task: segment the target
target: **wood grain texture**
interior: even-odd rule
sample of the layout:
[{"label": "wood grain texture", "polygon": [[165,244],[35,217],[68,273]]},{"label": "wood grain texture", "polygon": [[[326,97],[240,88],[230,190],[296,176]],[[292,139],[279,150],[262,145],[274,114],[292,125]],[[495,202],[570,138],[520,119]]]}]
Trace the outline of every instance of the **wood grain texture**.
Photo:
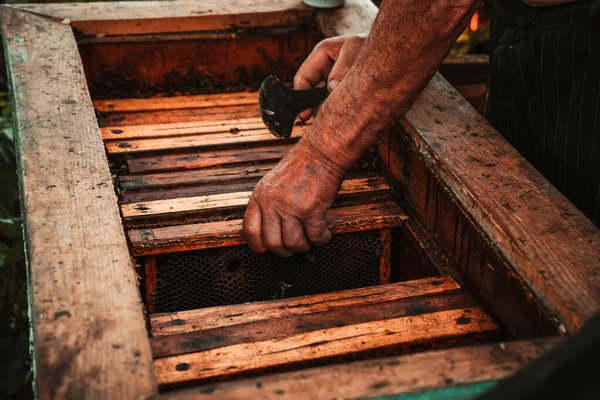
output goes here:
[{"label": "wood grain texture", "polygon": [[507,260],[516,275],[522,279],[533,295],[546,309],[558,328],[564,332],[574,332],[600,308],[600,230],[578,210],[527,162],[480,116],[471,108],[441,76],[436,75],[406,116],[402,126],[414,140],[415,149],[433,170],[492,243],[500,255]]},{"label": "wood grain texture", "polygon": [[[238,245],[245,243],[242,233],[242,219],[212,222],[196,224],[171,226],[149,229],[135,229],[128,231],[132,251],[135,256],[148,255]],[[380,203],[374,204],[336,208],[328,211],[327,218],[328,226],[332,233],[340,233],[362,231],[400,226],[406,218],[401,208],[395,203]]]},{"label": "wood grain texture", "polygon": [[[215,177],[216,183],[207,182],[200,184],[190,184],[184,181],[182,185],[163,188],[132,190],[124,190],[120,192],[119,200],[121,204],[147,202],[170,199],[194,197],[248,191],[252,191],[259,180],[266,172],[260,170],[245,174]],[[346,204],[350,202],[365,204],[363,203],[378,201],[384,199],[391,199],[393,195],[389,187],[378,183],[381,177],[374,173],[364,172],[356,172],[347,174],[345,179],[349,181],[359,179],[363,181],[364,189],[356,192],[349,191],[336,200],[339,206],[340,201]],[[252,172],[258,168],[246,168]],[[374,190],[366,190],[369,185]]]},{"label": "wood grain texture", "polygon": [[398,348],[451,339],[458,340],[462,337],[496,332],[498,327],[482,310],[476,307],[435,312],[421,315],[393,318],[295,334],[280,338],[262,340],[250,343],[240,343],[199,352],[156,359],[155,364],[159,385],[169,385],[195,382],[222,377],[227,377],[264,370],[272,370],[283,366],[290,368],[299,363],[321,361],[334,358],[354,356],[372,351],[393,351]]},{"label": "wood grain texture", "polygon": [[173,0],[171,1],[125,2],[114,3],[106,2],[67,4],[27,4],[10,6],[16,9],[32,12],[60,21],[68,20],[71,26],[83,34],[94,36],[146,34],[150,33],[173,33],[222,30],[298,24],[310,21],[315,10],[300,2],[293,0],[272,1],[266,0],[254,0],[250,1],[232,0],[225,2],[213,1]]},{"label": "wood grain texture", "polygon": [[127,154],[147,152],[170,151],[189,149],[215,148],[225,146],[231,147],[256,144],[258,143],[266,145],[270,143],[293,143],[302,136],[308,126],[303,126],[294,128],[293,137],[288,139],[279,138],[270,133],[266,128],[249,130],[234,130],[225,132],[209,134],[191,135],[175,136],[162,138],[111,141],[104,143],[109,154]]},{"label": "wood grain texture", "polygon": [[381,230],[380,236],[382,244],[380,259],[380,284],[389,284],[391,280],[392,264],[392,233],[391,229],[387,228]]},{"label": "wood grain texture", "polygon": [[508,342],[434,351],[328,366],[210,385],[202,385],[189,389],[166,393],[160,396],[160,400],[198,400],[221,399],[240,400],[251,399],[278,400],[282,398],[297,400],[330,400],[352,398],[370,398],[416,392],[505,378],[551,349],[559,342],[559,338],[545,338],[528,341]]},{"label": "wood grain texture", "polygon": [[[233,207],[245,206],[252,195],[252,190],[248,191],[199,196],[178,198],[143,202],[122,204],[121,209],[122,215],[125,220],[129,218],[155,216],[169,214],[178,214],[188,212],[212,209],[225,209]],[[338,195],[355,194],[376,191],[381,191],[390,190],[389,186],[381,176],[373,177],[352,179],[343,181]]]},{"label": "wood grain texture", "polygon": [[[475,222],[437,174],[435,169],[428,165],[416,148],[413,137],[405,133],[400,128],[384,133],[379,143],[380,152],[390,183],[402,193],[410,208],[410,226],[406,227],[411,230],[408,237],[418,238],[419,246],[424,249],[435,247],[448,262],[447,267],[442,267],[442,272],[453,276],[481,302],[504,326],[511,334],[513,338],[522,339],[554,335],[559,331],[525,283],[499,254],[490,240],[477,226]],[[411,278],[410,273],[403,272],[403,279]],[[427,237],[432,239],[429,245]]]},{"label": "wood grain texture", "polygon": [[127,190],[134,190],[164,188],[193,185],[215,185],[226,182],[228,183],[257,180],[273,168],[276,164],[270,163],[268,164],[253,166],[234,166],[230,167],[171,172],[167,172],[156,174],[126,175],[119,177],[119,182],[122,189]]},{"label": "wood grain texture", "polygon": [[156,258],[155,256],[144,257],[143,265],[144,267],[145,301],[145,304],[147,309],[147,313],[150,315],[155,312],[154,305],[154,298],[156,291],[157,287]]},{"label": "wood grain texture", "polygon": [[142,112],[120,113],[116,112],[108,113],[98,113],[99,117],[99,123],[101,127],[111,127],[120,129],[124,126],[183,123],[188,122],[200,122],[221,121],[225,119],[260,119],[260,115],[257,107],[245,105],[247,106],[236,106],[205,108],[178,109],[172,110],[165,110]]},{"label": "wood grain texture", "polygon": [[111,178],[73,33],[68,26],[2,5],[0,13],[8,65],[18,163],[28,270],[36,390],[40,399],[63,398],[105,399],[110,398],[146,398],[157,392],[156,384],[134,271],[123,233]]},{"label": "wood grain texture", "polygon": [[331,307],[325,311],[298,314],[292,309],[288,309],[288,314],[280,318],[271,318],[258,321],[209,329],[198,328],[194,331],[183,334],[173,335],[163,335],[150,339],[154,358],[161,358],[192,353],[244,343],[253,343],[259,341],[284,338],[293,335],[307,333],[317,330],[323,330],[369,322],[411,316],[423,315],[435,312],[469,308],[477,305],[467,293],[456,292],[451,294],[444,294],[437,296],[413,297],[409,299],[398,298],[380,303],[361,303],[360,298],[352,308],[339,308]]},{"label": "wood grain texture", "polygon": [[194,121],[163,124],[124,126],[122,127],[117,126],[105,128],[101,128],[101,132],[103,140],[119,140],[141,138],[152,138],[191,135],[210,133],[223,133],[237,130],[239,131],[261,129],[266,127],[261,118],[245,118],[237,119],[233,118],[219,121]]},{"label": "wood grain texture", "polygon": [[275,144],[268,146],[259,146],[253,147],[251,151],[245,148],[227,149],[220,149],[203,151],[201,155],[196,152],[188,152],[172,154],[154,155],[134,155],[127,157],[126,162],[130,173],[144,173],[168,171],[176,171],[227,166],[232,165],[242,164],[252,168],[256,165],[266,163],[271,163],[275,161],[279,161],[286,153],[290,149],[292,144],[288,142],[287,144]]},{"label": "wood grain texture", "polygon": [[93,105],[96,110],[103,113],[117,112],[121,113],[136,112],[145,112],[167,110],[198,108],[207,108],[231,106],[258,105],[258,92],[239,92],[237,93],[225,93],[202,95],[176,96],[170,97],[135,98],[102,100],[94,100]]},{"label": "wood grain texture", "polygon": [[359,303],[364,305],[371,304],[383,303],[401,298],[408,299],[416,297],[433,296],[444,293],[449,294],[460,292],[460,287],[451,277],[435,277],[398,283],[387,286],[376,286],[294,298],[227,306],[213,307],[179,312],[154,314],[149,317],[153,336],[169,335],[190,332],[199,329],[207,329],[253,322],[274,318],[282,318],[292,313],[296,315],[315,313],[355,306]]}]

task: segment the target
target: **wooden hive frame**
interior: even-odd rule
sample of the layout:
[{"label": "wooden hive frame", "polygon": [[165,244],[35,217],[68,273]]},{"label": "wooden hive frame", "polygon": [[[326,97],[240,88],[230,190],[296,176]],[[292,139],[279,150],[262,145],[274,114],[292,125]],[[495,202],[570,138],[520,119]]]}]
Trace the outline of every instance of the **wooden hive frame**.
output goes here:
[{"label": "wooden hive frame", "polygon": [[[266,27],[315,17],[322,35],[331,36],[366,31],[376,16],[376,8],[366,0],[347,0],[345,8],[319,13],[294,1],[262,1],[225,3],[176,0],[167,2],[2,6],[0,11],[13,110],[27,259],[36,392],[40,398],[147,398],[157,394],[158,387],[134,271],[126,241],[104,149],[77,46],[77,35],[92,43],[126,35],[146,41],[151,35],[188,33],[246,27]],[[403,193],[415,216],[404,229],[429,231],[469,289],[515,337],[574,332],[600,308],[600,232],[472,109],[440,75],[436,75],[406,116],[382,136],[379,147],[390,180]],[[441,359],[467,360],[462,363],[491,362],[486,374],[476,376],[466,367],[447,376],[451,381],[439,381],[431,377],[416,389],[429,389],[455,381],[468,383],[499,378],[520,364],[513,358],[490,360],[490,348],[479,350],[444,350],[441,354],[408,356],[426,366]],[[402,391],[403,360],[390,361],[386,379],[391,384],[379,384],[373,369],[382,367],[377,362],[352,365],[372,386],[346,389],[364,395],[382,395]],[[225,386],[199,393],[173,393],[174,397],[260,389],[258,382]],[[301,392],[319,371],[285,378],[306,383],[295,388]],[[527,351],[535,356],[542,350],[516,343],[515,352]],[[263,384],[277,395],[278,383],[276,376]]]}]

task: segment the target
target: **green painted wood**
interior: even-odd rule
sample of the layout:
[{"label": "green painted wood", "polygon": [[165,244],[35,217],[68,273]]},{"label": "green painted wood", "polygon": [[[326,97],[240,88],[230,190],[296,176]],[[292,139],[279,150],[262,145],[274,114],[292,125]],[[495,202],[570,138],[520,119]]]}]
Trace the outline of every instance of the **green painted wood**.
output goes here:
[{"label": "green painted wood", "polygon": [[466,385],[455,386],[415,393],[407,393],[378,397],[371,400],[466,400],[473,399],[487,391],[496,385],[498,381],[484,381]]}]

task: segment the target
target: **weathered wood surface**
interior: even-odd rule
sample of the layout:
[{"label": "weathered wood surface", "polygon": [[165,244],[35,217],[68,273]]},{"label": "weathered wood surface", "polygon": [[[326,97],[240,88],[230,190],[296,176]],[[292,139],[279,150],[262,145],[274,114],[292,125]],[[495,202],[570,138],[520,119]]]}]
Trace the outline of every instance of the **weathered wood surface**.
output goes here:
[{"label": "weathered wood surface", "polygon": [[346,358],[367,353],[379,352],[383,354],[417,346],[433,345],[436,341],[441,346],[449,346],[446,342],[455,343],[477,336],[494,334],[499,329],[486,313],[477,307],[440,311],[418,315],[378,320],[288,335],[278,338],[261,338],[254,342],[227,345],[194,353],[175,355],[154,360],[159,385],[169,385],[196,382],[211,379],[230,377],[244,373],[275,369],[284,367],[289,369],[298,364],[309,362],[320,362],[337,358]]},{"label": "weathered wood surface", "polygon": [[[455,276],[461,283],[468,290],[496,317],[511,334],[513,338],[524,339],[557,334],[559,328],[552,323],[543,308],[531,293],[522,280],[499,254],[491,242],[448,189],[446,185],[427,164],[415,147],[412,137],[397,130],[384,133],[379,145],[383,164],[388,171],[388,178],[393,186],[402,192],[410,207],[409,239],[415,234],[419,241],[431,241],[446,261],[446,267],[442,266],[441,272]],[[432,246],[424,242],[421,248],[425,249]],[[404,279],[412,277],[408,274]]]},{"label": "weathered wood surface", "polygon": [[10,5],[14,8],[39,14],[60,21],[66,21],[75,29],[83,34],[95,36],[190,32],[249,28],[306,23],[313,17],[314,9],[294,0],[283,0],[279,1],[259,0],[245,1],[241,0],[217,1],[172,0],[172,1],[124,2],[107,2],[64,4],[34,4]]},{"label": "weathered wood surface", "polygon": [[130,173],[152,173],[166,171],[176,171],[227,166],[239,164],[246,164],[251,170],[256,165],[275,162],[280,160],[291,147],[291,142],[286,144],[274,144],[270,146],[259,146],[253,147],[251,152],[244,148],[230,149],[219,149],[203,151],[201,156],[195,151],[171,154],[149,155],[134,155],[127,157],[126,162]]},{"label": "weathered wood surface", "polygon": [[[132,251],[135,256],[148,255],[239,245],[245,243],[242,233],[242,219],[234,219],[225,221],[209,222],[196,224],[169,226],[150,229],[133,229],[128,231]],[[396,203],[377,203],[373,204],[335,208],[328,211],[327,218],[327,224],[333,234],[395,227],[401,226],[406,218],[401,208]]]},{"label": "weathered wood surface", "polygon": [[528,341],[508,342],[426,352],[358,362],[314,368],[230,382],[207,385],[166,393],[158,397],[162,400],[215,399],[243,400],[252,398],[268,400],[291,399],[331,400],[345,398],[372,398],[403,393],[412,393],[464,384],[503,379],[551,349],[557,344],[559,338],[547,338]]},{"label": "weathered wood surface", "polygon": [[111,398],[145,398],[156,393],[156,382],[133,268],[122,228],[112,181],[73,34],[69,26],[2,5],[0,12],[8,66],[13,110],[28,269],[35,380],[36,391],[40,399],[65,398],[106,399]]},{"label": "weathered wood surface", "polygon": [[288,139],[278,138],[273,135],[266,129],[242,130],[244,131],[236,130],[226,132],[210,134],[191,135],[175,136],[163,138],[109,141],[105,143],[108,154],[126,154],[146,152],[156,152],[165,150],[196,149],[198,150],[209,147],[214,148],[220,146],[234,146],[249,145],[259,143],[263,144],[276,143],[292,143],[300,137],[301,137],[306,126],[294,128],[294,136]]},{"label": "weathered wood surface", "polygon": [[164,172],[159,174],[127,175],[119,177],[119,182],[122,189],[127,190],[136,190],[162,188],[167,188],[194,185],[217,185],[224,182],[231,183],[243,181],[250,181],[257,180],[273,168],[277,164],[269,163],[269,164],[250,166],[234,166],[230,167],[206,169],[171,172]]},{"label": "weathered wood surface", "polygon": [[197,122],[209,122],[226,120],[247,119],[247,118],[260,119],[260,115],[257,107],[245,105],[247,106],[234,106],[203,108],[198,108],[167,110],[132,112],[120,113],[122,112],[99,113],[100,116],[99,121],[101,127],[112,127],[120,129],[124,126],[182,123],[190,121]]},{"label": "weathered wood surface", "polygon": [[[123,204],[121,206],[122,215],[125,220],[129,218],[157,216],[161,215],[170,214],[174,216],[182,213],[214,209],[227,209],[233,207],[245,206],[252,195],[252,191],[231,192],[217,194],[149,201]],[[347,195],[378,191],[389,191],[390,187],[381,176],[374,177],[351,179],[343,181],[338,195]]]},{"label": "weathered wood surface", "polygon": [[119,140],[141,138],[151,138],[166,137],[212,133],[228,132],[237,130],[241,131],[248,130],[264,129],[266,124],[259,118],[244,118],[242,119],[229,119],[221,121],[195,121],[166,124],[159,124],[130,126],[101,128],[103,140]]},{"label": "weathered wood surface", "polygon": [[[515,274],[520,277],[535,299],[547,309],[557,328],[564,332],[574,332],[600,308],[600,230],[579,211],[528,163],[480,116],[468,105],[444,79],[436,75],[408,113],[402,125],[414,142],[415,149],[489,239],[498,252],[510,265]],[[403,181],[402,173],[396,177]]]},{"label": "weathered wood surface", "polygon": [[162,313],[150,315],[151,332],[155,336],[185,333],[200,329],[210,329],[218,327],[248,323],[274,318],[281,318],[293,312],[296,315],[322,312],[337,308],[355,307],[359,302],[364,305],[388,302],[399,298],[408,299],[415,297],[434,296],[442,293],[449,294],[461,292],[460,286],[452,279],[448,277],[435,277],[388,286],[376,286],[294,298],[228,306],[215,307],[171,313]]},{"label": "weathered wood surface", "polygon": [[[191,353],[242,343],[248,343],[286,337],[292,335],[373,321],[419,315],[455,309],[464,309],[477,306],[471,297],[460,291],[441,292],[436,295],[415,296],[410,293],[407,298],[397,294],[403,292],[402,283],[396,283],[387,287],[388,293],[380,299],[373,296],[367,299],[357,298],[352,306],[339,307],[339,301],[332,304],[320,298],[313,300],[308,295],[308,299],[312,304],[313,311],[309,312],[301,308],[301,312],[297,312],[295,308],[289,305],[290,301],[283,303],[284,311],[279,318],[271,317],[255,321],[231,324],[207,329],[203,321],[199,321],[199,327],[192,331],[174,335],[160,335],[151,339],[154,358],[160,358]],[[418,287],[420,282],[412,282],[412,287]],[[271,308],[270,302],[264,302],[263,306]],[[290,299],[293,304],[298,302]]]},{"label": "weathered wood surface", "polygon": [[380,236],[382,244],[380,259],[380,284],[388,284],[391,282],[392,264],[392,231],[389,227],[381,230]]},{"label": "weathered wood surface", "polygon": [[103,113],[112,112],[126,113],[129,112],[142,112],[197,108],[207,108],[231,106],[257,105],[257,92],[240,92],[238,93],[226,93],[203,95],[142,98],[99,100],[94,100],[93,105],[96,110]]}]

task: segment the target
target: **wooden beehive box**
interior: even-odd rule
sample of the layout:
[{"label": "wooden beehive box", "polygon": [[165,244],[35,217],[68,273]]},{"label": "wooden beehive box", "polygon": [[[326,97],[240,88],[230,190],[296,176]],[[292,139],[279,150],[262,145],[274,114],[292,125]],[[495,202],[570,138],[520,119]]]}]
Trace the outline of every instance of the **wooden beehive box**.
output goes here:
[{"label": "wooden beehive box", "polygon": [[[557,336],[574,332],[600,307],[600,232],[492,129],[443,77],[437,74],[408,114],[384,131],[379,142],[347,176],[327,222],[335,234],[330,246],[284,260],[249,253],[241,236],[241,218],[253,187],[301,137],[307,126],[296,126],[292,140],[277,140],[266,131],[257,111],[257,84],[271,72],[288,81],[316,43],[326,37],[368,30],[377,10],[368,0],[347,0],[344,8],[319,12],[294,0],[205,3],[179,0],[154,2],[2,6],[1,16],[13,105],[30,283],[36,386],[40,398],[146,398],[158,394],[166,398],[253,398],[285,395],[289,398],[373,397],[469,384],[480,391],[554,345]],[[456,62],[449,60],[445,69],[456,72]]]}]

